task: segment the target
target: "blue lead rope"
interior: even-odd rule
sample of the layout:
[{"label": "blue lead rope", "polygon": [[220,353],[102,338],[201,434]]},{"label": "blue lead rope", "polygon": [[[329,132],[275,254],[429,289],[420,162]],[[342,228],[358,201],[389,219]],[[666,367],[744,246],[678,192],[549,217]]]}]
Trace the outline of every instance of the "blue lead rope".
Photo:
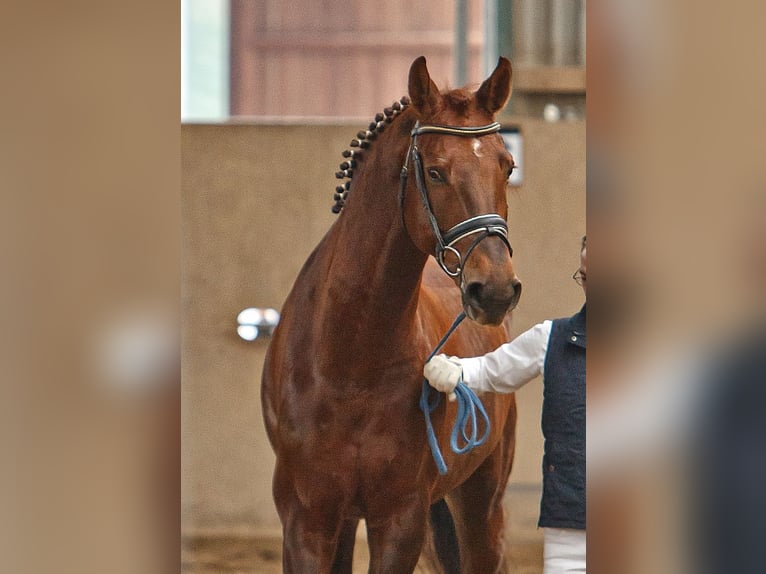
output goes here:
[{"label": "blue lead rope", "polygon": [[[489,436],[490,428],[490,420],[479,398],[461,379],[454,390],[456,397],[458,410],[457,415],[451,434],[450,445],[453,452],[457,454],[463,454],[484,443]],[[441,400],[441,393],[432,388],[425,377],[422,384],[422,391],[419,405],[424,414],[426,425],[428,442],[440,476],[447,474],[447,466],[441,453],[431,419],[431,414],[437,407]],[[462,311],[457,317],[451,327],[428,357],[426,362],[436,355],[449,337],[466,316]],[[478,438],[478,422],[477,411],[484,423],[484,433]],[[459,445],[459,438],[464,442],[464,447]]]}]

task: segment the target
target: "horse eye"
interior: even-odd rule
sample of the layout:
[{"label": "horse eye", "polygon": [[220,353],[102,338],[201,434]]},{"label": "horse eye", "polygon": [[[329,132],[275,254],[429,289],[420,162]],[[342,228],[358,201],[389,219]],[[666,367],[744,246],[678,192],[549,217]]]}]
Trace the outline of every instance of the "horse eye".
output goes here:
[{"label": "horse eye", "polygon": [[514,165],[510,167],[507,174],[507,178],[510,178],[512,175],[515,168],[516,170],[516,166]]},{"label": "horse eye", "polygon": [[436,181],[441,181],[443,180],[441,175],[439,171],[435,168],[429,168],[428,170],[428,174],[431,180]]}]

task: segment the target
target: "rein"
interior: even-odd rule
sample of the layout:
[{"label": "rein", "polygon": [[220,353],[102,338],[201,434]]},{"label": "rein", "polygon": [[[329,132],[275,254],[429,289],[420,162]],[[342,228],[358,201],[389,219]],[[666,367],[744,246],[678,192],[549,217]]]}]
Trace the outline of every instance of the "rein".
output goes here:
[{"label": "rein", "polygon": [[[484,443],[489,435],[491,426],[489,417],[477,395],[461,380],[455,388],[454,392],[456,396],[458,411],[456,419],[451,432],[450,445],[453,452],[457,454],[463,454]],[[441,452],[431,419],[430,415],[439,405],[441,398],[441,393],[432,388],[424,377],[419,405],[424,414],[425,418],[428,442],[440,476],[447,474],[447,467]],[[428,357],[426,362],[432,358],[438,352],[465,317],[465,313],[461,311],[449,329]],[[478,438],[478,427],[477,410],[484,423],[484,434]],[[458,442],[461,437],[465,444],[461,447]]]},{"label": "rein", "polygon": [[[462,276],[463,266],[469,255],[480,241],[490,236],[497,236],[502,239],[512,255],[512,250],[508,238],[508,224],[499,214],[486,214],[472,217],[454,226],[442,234],[430,203],[424,177],[422,159],[416,142],[419,135],[429,133],[467,137],[478,137],[498,132],[502,126],[496,122],[483,126],[472,126],[464,127],[440,125],[422,125],[417,121],[411,132],[411,140],[400,175],[400,205],[404,226],[404,200],[408,174],[408,166],[411,159],[415,168],[416,186],[418,190],[436,241],[435,257],[442,270],[451,277]],[[462,239],[472,234],[479,234],[463,256],[454,245]],[[455,257],[457,262],[454,270],[450,269],[444,258],[447,251]]]}]

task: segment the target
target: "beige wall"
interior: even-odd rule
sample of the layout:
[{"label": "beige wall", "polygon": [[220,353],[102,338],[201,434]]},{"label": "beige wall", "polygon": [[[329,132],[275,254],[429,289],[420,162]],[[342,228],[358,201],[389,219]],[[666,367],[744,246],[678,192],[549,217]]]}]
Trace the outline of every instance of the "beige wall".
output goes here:
[{"label": "beige wall", "polygon": [[[271,475],[274,459],[265,435],[260,413],[259,382],[267,342],[244,343],[236,335],[236,315],[243,307],[254,306],[280,308],[303,261],[334,219],[330,211],[336,180],[333,175],[352,136],[368,122],[360,121],[339,125],[186,125],[182,126],[183,305],[183,524],[185,531],[248,530],[277,527],[278,522],[271,498]],[[514,258],[525,291],[513,319],[514,334],[545,318],[571,314],[582,302],[582,294],[570,277],[577,267],[579,237],[585,232],[585,126],[583,122],[549,124],[539,121],[511,119],[523,132],[525,184],[510,194],[510,229]],[[540,425],[541,385],[536,380],[518,393],[520,408],[518,452],[512,483],[538,484],[542,441]]]}]

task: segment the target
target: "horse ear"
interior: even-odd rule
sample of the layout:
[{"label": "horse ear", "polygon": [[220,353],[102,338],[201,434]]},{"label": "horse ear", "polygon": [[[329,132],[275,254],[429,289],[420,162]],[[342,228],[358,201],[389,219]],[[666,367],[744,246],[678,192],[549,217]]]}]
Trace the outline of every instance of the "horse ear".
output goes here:
[{"label": "horse ear", "polygon": [[510,97],[512,89],[511,85],[512,71],[511,63],[505,57],[500,57],[497,66],[489,78],[484,81],[476,93],[476,97],[478,105],[494,115],[498,111],[504,107]]},{"label": "horse ear", "polygon": [[424,56],[419,56],[412,64],[409,72],[408,89],[412,105],[421,116],[425,116],[432,115],[436,110],[439,100],[439,90],[435,83],[431,80],[426,64],[426,60]]}]

